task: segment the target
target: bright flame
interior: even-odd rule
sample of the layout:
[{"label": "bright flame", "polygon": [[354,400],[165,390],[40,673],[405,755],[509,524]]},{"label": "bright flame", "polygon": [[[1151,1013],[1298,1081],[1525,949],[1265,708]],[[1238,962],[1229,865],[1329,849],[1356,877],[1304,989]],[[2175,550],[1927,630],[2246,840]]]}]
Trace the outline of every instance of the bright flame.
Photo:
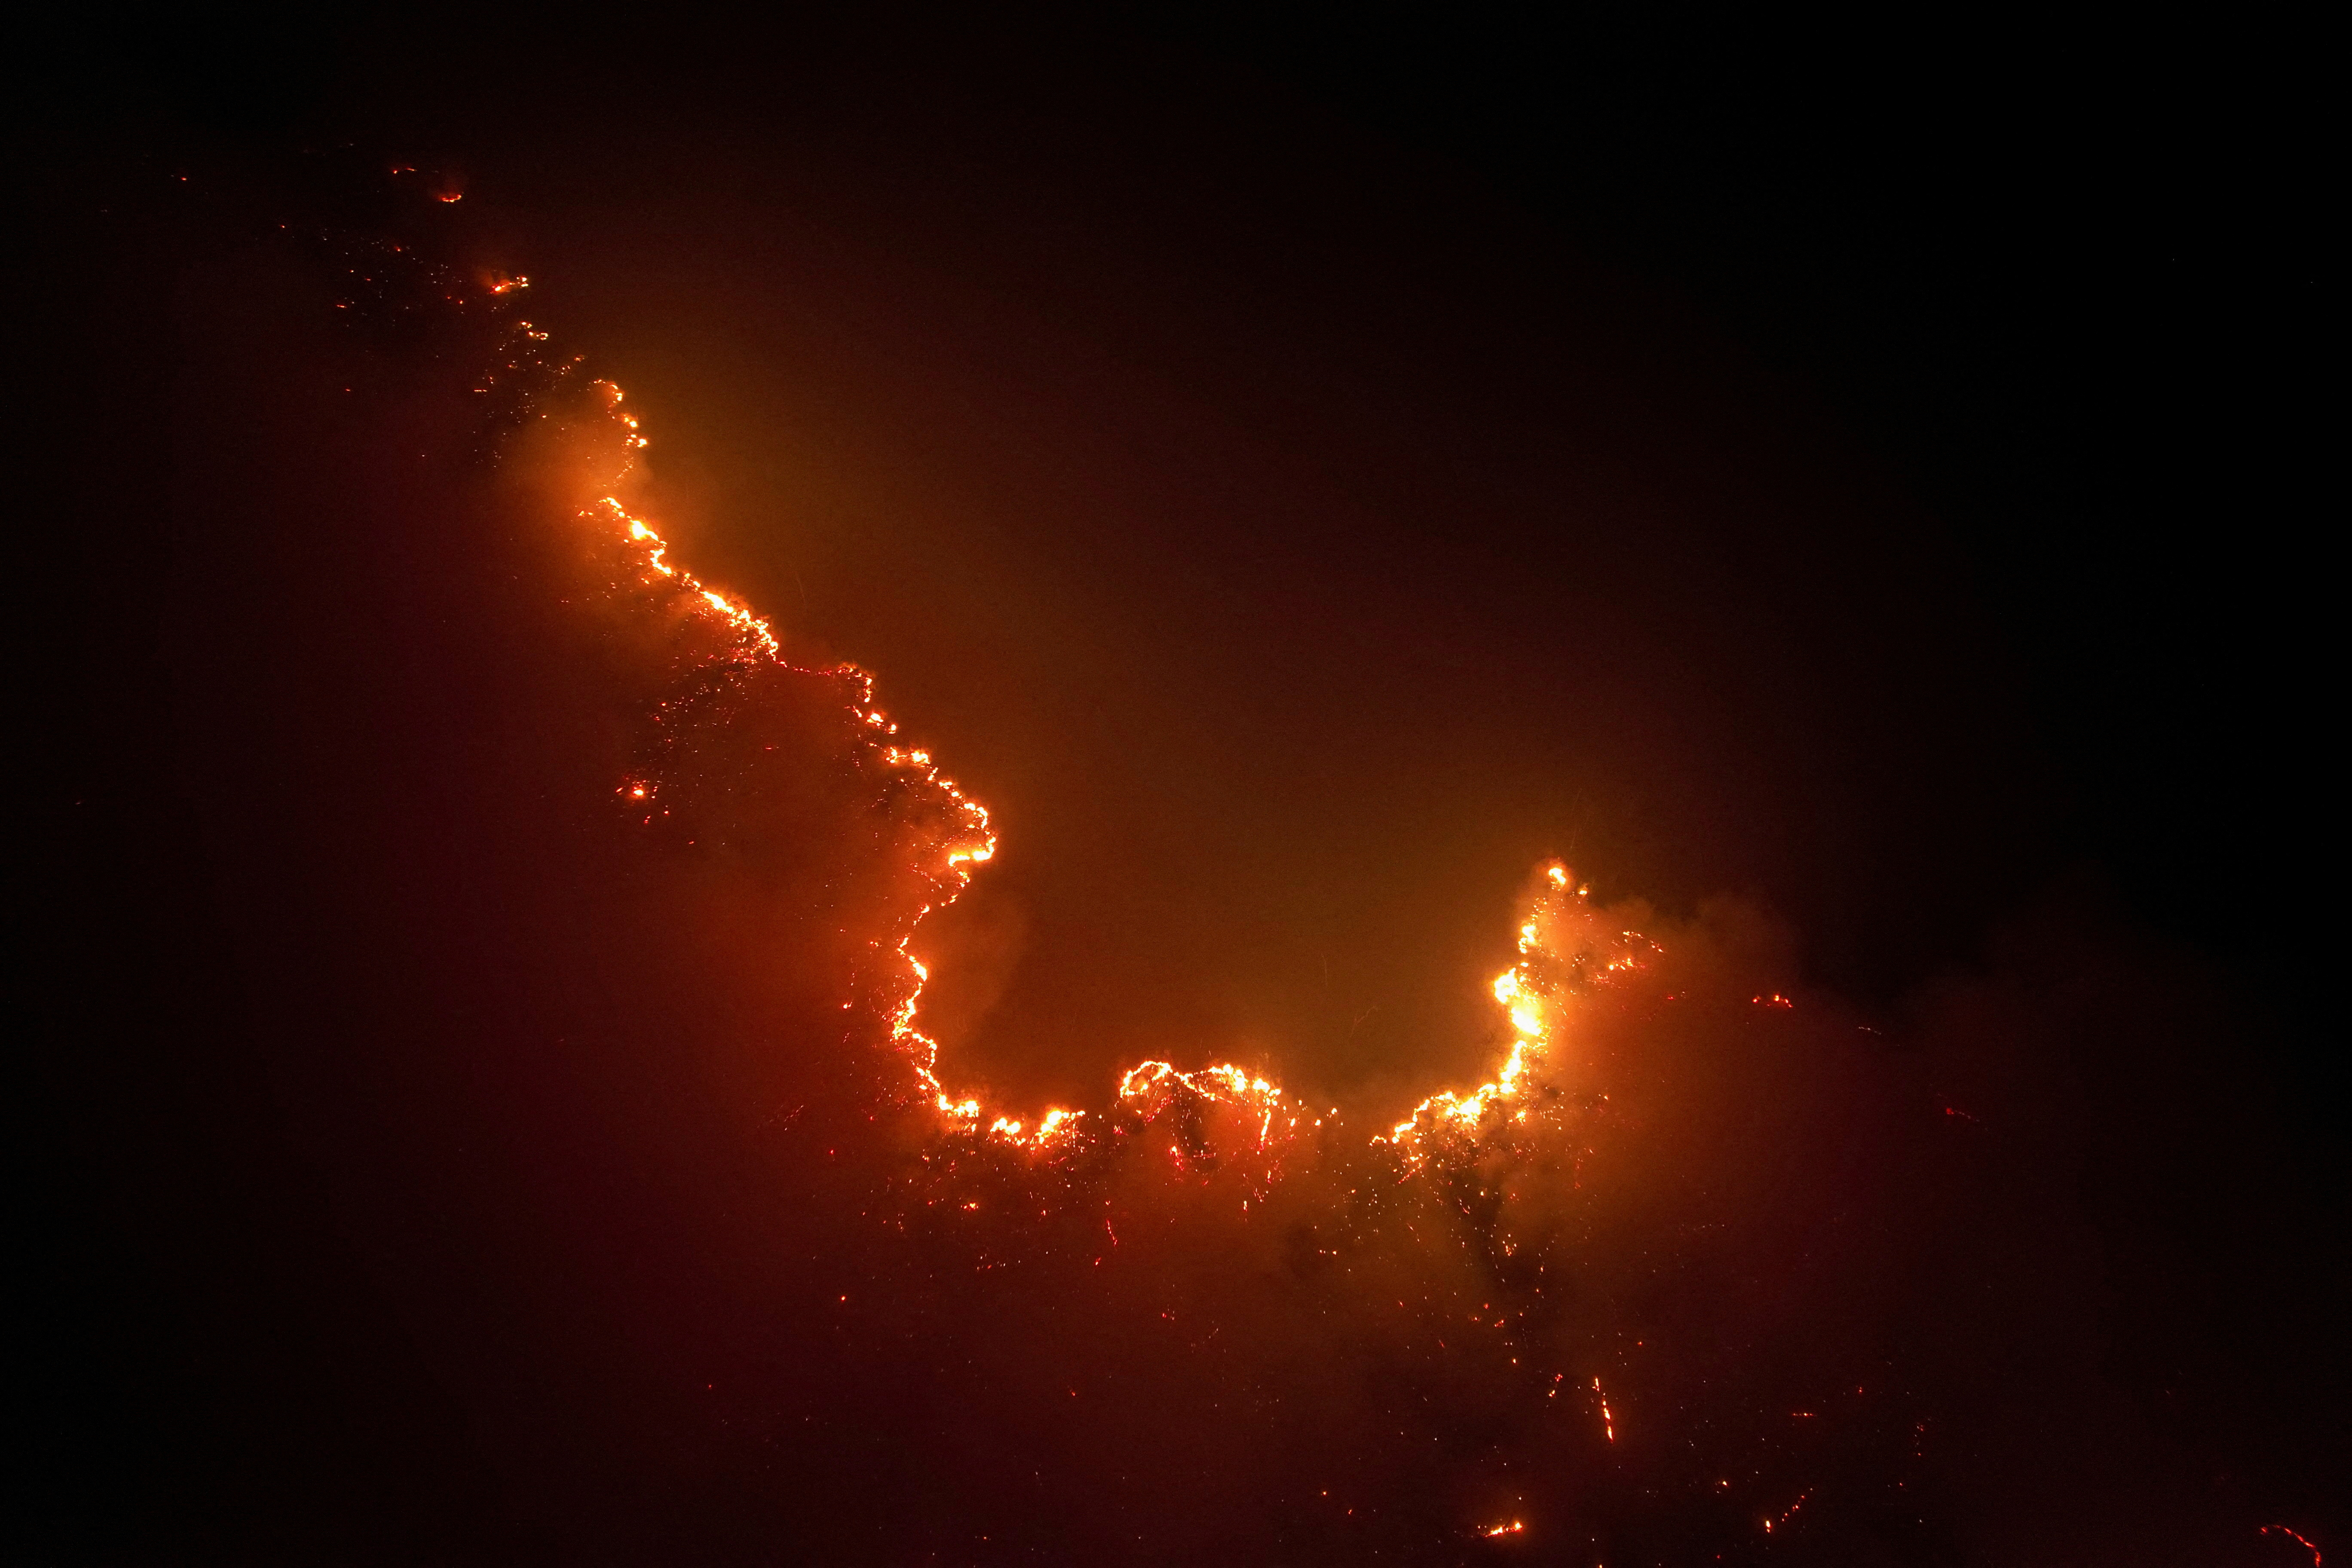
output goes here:
[{"label": "bright flame", "polygon": [[[1588,888],[1573,888],[1569,868],[1556,862],[1547,867],[1533,910],[1517,932],[1520,962],[1494,979],[1491,991],[1505,1010],[1516,1037],[1494,1079],[1466,1093],[1443,1091],[1425,1100],[1390,1131],[1387,1140],[1423,1158],[1431,1136],[1475,1134],[1486,1127],[1491,1111],[1508,1122],[1527,1120],[1531,1092],[1539,1087],[1536,1074],[1548,1063],[1556,1041],[1556,1026],[1568,986],[1560,977],[1566,922],[1583,912]],[[1616,972],[1640,966],[1629,950],[1612,958],[1603,972]],[[1627,942],[1642,941],[1625,932]]]}]

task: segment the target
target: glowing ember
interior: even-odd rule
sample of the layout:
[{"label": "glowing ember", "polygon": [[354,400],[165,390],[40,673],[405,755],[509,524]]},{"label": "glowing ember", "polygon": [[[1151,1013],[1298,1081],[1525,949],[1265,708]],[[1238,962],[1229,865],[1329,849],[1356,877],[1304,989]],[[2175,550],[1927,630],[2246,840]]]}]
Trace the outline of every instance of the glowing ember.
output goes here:
[{"label": "glowing ember", "polygon": [[2262,1533],[2266,1536],[2275,1531],[2291,1539],[2310,1552],[2313,1568],[2321,1568],[2322,1557],[2319,1548],[2305,1536],[2285,1524],[2262,1526]]}]

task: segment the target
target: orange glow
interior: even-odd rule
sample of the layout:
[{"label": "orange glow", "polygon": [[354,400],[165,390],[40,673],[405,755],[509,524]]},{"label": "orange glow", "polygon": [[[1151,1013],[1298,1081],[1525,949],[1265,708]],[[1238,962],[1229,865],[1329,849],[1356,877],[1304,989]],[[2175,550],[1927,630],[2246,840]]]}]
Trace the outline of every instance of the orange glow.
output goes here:
[{"label": "orange glow", "polygon": [[2289,1537],[2311,1553],[2313,1568],[2321,1568],[2322,1559],[2320,1550],[2309,1540],[2290,1527],[2281,1524],[2262,1526],[2262,1533],[2267,1536],[2275,1531]]},{"label": "orange glow", "polygon": [[[1554,1058],[1577,997],[1593,985],[1639,968],[1654,945],[1633,932],[1606,932],[1567,866],[1545,866],[1528,913],[1517,932],[1517,963],[1491,984],[1510,1026],[1512,1040],[1493,1079],[1466,1091],[1441,1090],[1373,1142],[1402,1149],[1411,1170],[1421,1168],[1443,1143],[1472,1143],[1538,1114],[1559,1099]],[[889,1041],[910,1063],[918,1098],[930,1102],[946,1131],[976,1136],[1034,1154],[1051,1153],[1087,1134],[1089,1112],[1055,1106],[1031,1117],[989,1107],[977,1096],[950,1092],[940,1075],[940,1045],[917,1024],[928,971],[910,948],[922,918],[952,902],[997,847],[986,809],[941,773],[929,751],[890,743],[898,728],[872,701],[872,676],[846,665],[830,672],[851,677],[858,695],[852,711],[873,744],[872,758],[949,805],[961,825],[938,864],[914,867],[935,889],[893,945],[877,944],[901,978],[888,986],[899,994],[889,1013]],[[1119,1079],[1114,1104],[1149,1123],[1172,1109],[1213,1108],[1239,1125],[1258,1153],[1268,1154],[1297,1133],[1307,1109],[1266,1078],[1226,1062],[1187,1071],[1157,1060],[1137,1064]],[[673,563],[663,534],[609,494],[582,514],[583,521],[612,532],[629,552],[640,583],[662,585],[677,613],[701,620],[721,635],[722,659],[794,669],[769,622]],[[618,386],[594,384],[628,453],[646,445]],[[651,805],[658,781],[632,777],[619,786],[625,800]],[[489,284],[494,293],[528,284],[517,277]],[[1171,1151],[1181,1168],[1192,1160],[1180,1142]]]}]

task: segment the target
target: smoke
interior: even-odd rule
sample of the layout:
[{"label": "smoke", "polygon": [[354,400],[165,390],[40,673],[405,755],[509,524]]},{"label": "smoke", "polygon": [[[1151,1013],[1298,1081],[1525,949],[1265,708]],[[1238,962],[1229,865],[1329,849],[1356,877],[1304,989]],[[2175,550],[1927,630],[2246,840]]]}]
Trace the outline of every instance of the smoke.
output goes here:
[{"label": "smoke", "polygon": [[[1540,1058],[1511,1096],[1400,1132],[1393,1096],[1312,1104],[1281,1089],[1278,1062],[1210,1077],[1211,1053],[1105,1084],[1050,1138],[1030,1105],[965,1114],[954,1046],[1023,940],[1012,916],[926,944],[924,921],[971,879],[989,830],[857,670],[797,665],[791,627],[688,574],[631,503],[627,404],[525,324],[528,301],[407,253],[330,238],[325,277],[274,242],[236,247],[190,276],[173,641],[188,774],[261,1053],[327,1205],[460,1427],[465,1468],[503,1535],[451,1548],[487,1560],[1188,1563],[2267,1561],[2238,1493],[2217,1494],[2102,1372],[2105,1263],[2076,1194],[2074,1037],[2182,1014],[2194,989],[2061,910],[1992,967],[1888,1014],[1807,986],[1792,934],[1751,903],[1723,900],[1682,918],[1533,879],[1525,984],[1547,1007]],[[965,979],[961,998],[915,1011],[908,950]],[[1498,1073],[1519,1037],[1499,1003],[1486,1053]],[[354,276],[396,282],[341,312]]]}]

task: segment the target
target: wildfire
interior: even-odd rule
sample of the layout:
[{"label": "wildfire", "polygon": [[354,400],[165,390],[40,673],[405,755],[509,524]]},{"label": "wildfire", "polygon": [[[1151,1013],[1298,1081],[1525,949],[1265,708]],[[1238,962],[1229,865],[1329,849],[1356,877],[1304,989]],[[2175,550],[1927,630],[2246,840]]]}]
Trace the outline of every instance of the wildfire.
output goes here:
[{"label": "wildfire", "polygon": [[[1559,1324],[1562,1276],[1575,1243],[1547,1237],[1541,1195],[1580,1188],[1588,1144],[1580,1117],[1607,1100],[1587,1019],[1600,993],[1650,965],[1660,950],[1635,931],[1615,929],[1564,862],[1540,866],[1515,937],[1516,956],[1488,984],[1497,1011],[1491,1077],[1430,1094],[1377,1135],[1338,1138],[1339,1112],[1310,1107],[1267,1073],[1226,1061],[1189,1068],[1158,1058],[1129,1066],[1094,1109],[1003,1107],[948,1080],[920,1010],[931,973],[914,949],[923,920],[953,903],[999,847],[990,816],[875,703],[873,676],[853,666],[797,666],[771,622],[681,565],[658,527],[606,493],[579,510],[576,521],[608,552],[614,593],[691,632],[686,674],[702,684],[657,715],[664,738],[618,780],[614,797],[628,821],[647,827],[691,803],[693,777],[675,769],[681,719],[715,691],[720,721],[730,688],[783,671],[837,682],[856,771],[894,805],[912,803],[922,819],[914,851],[889,867],[919,890],[894,903],[895,921],[859,960],[852,997],[888,1047],[889,1094],[924,1132],[924,1162],[935,1171],[964,1167],[964,1190],[928,1184],[917,1194],[961,1215],[1045,1215],[1045,1194],[1100,1238],[1139,1281],[1150,1279],[1155,1234],[1117,1208],[1135,1189],[1093,1179],[1116,1149],[1158,1180],[1209,1187],[1228,1155],[1248,1174],[1247,1218],[1307,1286],[1301,1299],[1342,1289],[1376,1291],[1385,1323],[1391,1284],[1402,1343],[1490,1372],[1550,1419],[1615,1442],[1613,1401],[1580,1352]],[[551,356],[547,332],[506,317],[510,329],[475,387],[493,421],[545,416],[541,399],[581,363]],[[1726,1515],[1742,1530],[1784,1536],[1818,1490],[1780,1480]],[[625,465],[648,444],[617,385],[589,384]],[[1302,1141],[1311,1150],[1275,1225],[1258,1225],[1268,1190]],[[1524,1520],[1454,1516],[1454,1540],[1523,1536]],[[1633,1366],[1610,1363],[1654,1427],[1674,1405],[1645,1394]],[[480,295],[510,299],[530,288],[528,277],[496,273],[472,280]],[[1747,1000],[1754,1008],[1804,1014],[1786,994],[1758,990]],[[2307,1551],[2317,1568],[2319,1548],[2284,1524],[2263,1527]],[[1180,1297],[1159,1316],[1171,1323],[1194,1310]],[[426,277],[459,303],[460,281]],[[355,271],[361,282],[391,298],[390,286]],[[1947,1104],[1945,1117],[1977,1120]]]},{"label": "wildfire", "polygon": [[[1524,1123],[1538,1102],[1538,1076],[1551,1055],[1571,992],[1580,982],[1639,966],[1633,951],[1644,939],[1622,932],[1618,951],[1596,966],[1564,950],[1590,894],[1561,863],[1546,866],[1534,905],[1517,932],[1518,963],[1493,981],[1493,994],[1508,1017],[1513,1040],[1495,1078],[1467,1091],[1441,1090],[1374,1141],[1398,1145],[1418,1164],[1436,1141],[1475,1137],[1491,1124]],[[872,677],[844,666],[828,673],[847,677],[857,698],[852,713],[879,763],[950,805],[962,826],[939,865],[926,871],[936,891],[887,951],[901,994],[889,1015],[889,1040],[910,1062],[920,1096],[934,1107],[946,1129],[1038,1153],[1064,1146],[1086,1129],[1087,1111],[1051,1106],[1034,1118],[991,1110],[976,1096],[950,1093],[940,1075],[940,1046],[916,1021],[929,972],[910,949],[922,919],[952,902],[997,849],[987,811],[942,773],[929,751],[895,744],[898,727],[872,700]],[[1262,1153],[1296,1132],[1307,1110],[1271,1080],[1228,1062],[1187,1071],[1156,1059],[1129,1068],[1117,1086],[1116,1103],[1148,1123],[1178,1108],[1213,1106],[1236,1112]],[[638,580],[673,591],[677,608],[718,630],[728,660],[794,669],[769,623],[669,560],[670,543],[609,494],[583,514],[583,521],[612,531],[632,555]],[[631,454],[647,444],[616,385],[593,384]],[[632,804],[650,801],[658,781],[633,776],[620,789]]]},{"label": "wildfire", "polygon": [[[932,973],[914,948],[923,920],[953,903],[998,849],[988,810],[945,774],[930,751],[901,741],[898,725],[875,702],[873,676],[851,665],[817,668],[793,663],[773,626],[742,602],[684,568],[661,530],[607,492],[579,512],[579,521],[611,550],[613,592],[648,607],[672,628],[688,627],[683,693],[659,706],[654,754],[617,782],[616,797],[634,821],[649,827],[678,803],[679,781],[668,766],[701,703],[723,715],[730,692],[777,671],[831,678],[847,700],[846,727],[858,764],[898,800],[916,805],[925,824],[911,859],[899,863],[923,890],[892,930],[871,943],[874,963],[856,991],[876,1008],[890,1052],[904,1063],[903,1100],[934,1121],[951,1169],[957,1145],[994,1149],[1023,1163],[1070,1171],[1095,1153],[1122,1148],[1165,1157],[1174,1175],[1208,1184],[1238,1155],[1248,1189],[1242,1209],[1266,1199],[1301,1134],[1340,1127],[1339,1111],[1308,1107],[1266,1073],[1225,1061],[1187,1069],[1169,1060],[1142,1060],[1123,1071],[1105,1105],[1090,1110],[1055,1105],[1033,1113],[999,1105],[946,1081],[940,1043],[922,1027],[921,1004]],[[1633,932],[1610,931],[1564,863],[1543,866],[1516,938],[1517,960],[1490,983],[1507,1043],[1487,1081],[1428,1096],[1404,1120],[1355,1145],[1364,1171],[1385,1167],[1404,1176],[1468,1169],[1473,1158],[1536,1122],[1559,1120],[1570,1104],[1559,1079],[1563,1044],[1582,996],[1643,964],[1652,945]],[[548,335],[520,322],[509,336],[505,370],[529,411],[541,389],[560,384],[578,360],[557,362],[541,347]],[[596,413],[610,422],[625,471],[646,442],[618,386],[595,382]],[[1509,1352],[1528,1351],[1517,1314],[1483,1304],[1475,1320]],[[1598,1378],[1591,1382],[1606,1441],[1615,1442],[1614,1413]],[[1525,1533],[1523,1520],[1474,1526],[1476,1534],[1496,1539]],[[1105,1213],[1102,1234],[1117,1248],[1120,1234]],[[957,1194],[956,1209],[977,1214],[983,1205]]]}]

